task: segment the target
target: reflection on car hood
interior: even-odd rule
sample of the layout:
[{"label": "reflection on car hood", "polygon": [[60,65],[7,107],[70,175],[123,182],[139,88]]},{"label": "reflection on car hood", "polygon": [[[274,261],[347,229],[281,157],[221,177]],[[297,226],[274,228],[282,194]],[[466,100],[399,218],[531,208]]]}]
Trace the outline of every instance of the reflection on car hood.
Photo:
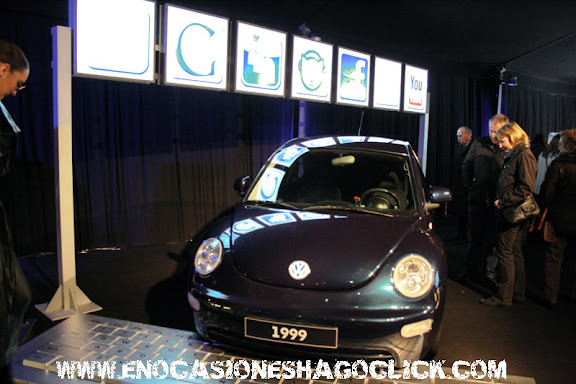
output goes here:
[{"label": "reflection on car hood", "polygon": [[[233,240],[231,245],[236,266],[248,278],[267,284],[294,288],[338,290],[349,289],[367,282],[378,272],[387,257],[396,247],[406,234],[413,230],[419,219],[418,215],[410,216],[390,217],[361,214],[341,215],[261,208],[241,205],[235,210],[232,226]],[[290,264],[298,260],[304,261],[309,265],[310,274],[302,280],[295,280],[289,273]]]}]

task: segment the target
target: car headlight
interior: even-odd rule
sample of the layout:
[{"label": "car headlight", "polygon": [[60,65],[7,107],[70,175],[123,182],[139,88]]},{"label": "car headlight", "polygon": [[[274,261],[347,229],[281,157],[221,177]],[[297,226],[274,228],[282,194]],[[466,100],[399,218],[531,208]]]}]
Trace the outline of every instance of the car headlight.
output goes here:
[{"label": "car headlight", "polygon": [[196,253],[194,263],[197,273],[203,276],[209,274],[217,268],[220,263],[223,249],[222,244],[219,239],[215,238],[210,238],[203,241]]},{"label": "car headlight", "polygon": [[416,298],[422,296],[428,292],[432,286],[434,281],[434,270],[430,263],[423,257],[415,254],[409,254],[401,259],[396,265],[393,271],[393,286],[403,295],[410,298]]}]

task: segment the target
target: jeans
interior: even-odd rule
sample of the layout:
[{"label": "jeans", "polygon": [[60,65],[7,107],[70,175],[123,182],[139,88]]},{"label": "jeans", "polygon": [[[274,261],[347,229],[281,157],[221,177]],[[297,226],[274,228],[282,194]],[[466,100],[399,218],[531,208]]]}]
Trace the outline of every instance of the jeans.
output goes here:
[{"label": "jeans", "polygon": [[500,301],[505,305],[512,305],[513,300],[525,301],[525,272],[524,259],[522,249],[522,242],[523,228],[526,223],[524,222],[513,224],[509,223],[504,217],[499,217],[498,222],[498,226],[496,250],[496,255],[498,259],[498,264],[496,272],[496,284]]}]

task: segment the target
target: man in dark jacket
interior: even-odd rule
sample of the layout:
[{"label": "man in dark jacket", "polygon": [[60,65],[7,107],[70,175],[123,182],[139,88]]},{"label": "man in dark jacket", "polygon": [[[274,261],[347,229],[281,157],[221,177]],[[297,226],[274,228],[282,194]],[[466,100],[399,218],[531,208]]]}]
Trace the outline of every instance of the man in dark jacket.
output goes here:
[{"label": "man in dark jacket", "polygon": [[462,174],[462,164],[472,144],[472,130],[466,126],[460,126],[457,131],[457,137],[458,143],[455,148],[455,160],[452,186],[451,190],[452,194],[452,212],[458,220],[458,240],[462,240],[467,239],[467,230],[468,212],[467,207],[468,203],[467,198],[467,188],[464,186]]},{"label": "man in dark jacket", "polygon": [[556,304],[560,286],[560,279],[564,255],[568,258],[564,263],[567,294],[572,300],[576,299],[576,244],[574,240],[576,233],[576,129],[561,132],[559,149],[561,150],[560,154],[550,165],[541,188],[541,200],[542,208],[548,208],[548,213],[546,217],[552,221],[556,237],[555,241],[547,244],[545,256],[545,293],[547,306],[552,310]]},{"label": "man in dark jacket", "polygon": [[494,248],[496,239],[496,228],[495,211],[493,205],[498,180],[503,164],[504,153],[499,147],[495,136],[497,131],[504,125],[509,123],[509,119],[504,115],[496,114],[489,121],[489,136],[482,137],[474,141],[463,162],[462,169],[463,182],[468,190],[468,245],[466,253],[465,264],[460,273],[456,278],[460,280],[469,279],[476,282],[487,282],[487,258]]}]

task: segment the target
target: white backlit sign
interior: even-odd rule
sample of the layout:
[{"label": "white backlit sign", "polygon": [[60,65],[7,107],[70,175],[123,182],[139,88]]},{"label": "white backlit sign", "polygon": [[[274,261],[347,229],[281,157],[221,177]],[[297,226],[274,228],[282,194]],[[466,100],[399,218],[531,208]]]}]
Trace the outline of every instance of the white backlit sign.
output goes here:
[{"label": "white backlit sign", "polygon": [[244,23],[237,22],[237,39],[235,89],[238,92],[243,92],[284,97],[285,93],[286,40],[286,34],[281,32]]},{"label": "white backlit sign", "polygon": [[166,4],[165,39],[165,54],[164,83],[169,84],[175,84],[221,90],[227,90],[227,85],[228,42],[229,24],[228,19],[210,15]]},{"label": "white backlit sign", "polygon": [[330,102],[331,98],[333,49],[332,45],[295,36],[293,37],[293,53],[292,66],[291,97],[301,99],[317,101]]},{"label": "white backlit sign", "polygon": [[339,46],[338,51],[338,71],[336,75],[336,103],[364,106],[368,106],[369,100],[370,68],[370,55],[363,53],[353,51]]},{"label": "white backlit sign", "polygon": [[381,109],[400,110],[401,94],[402,82],[401,84],[402,74],[402,64],[397,62],[377,57],[375,58],[374,77],[374,83],[373,106],[375,108]]},{"label": "white backlit sign", "polygon": [[404,111],[408,112],[427,113],[428,71],[427,70],[407,65],[405,67],[404,90]]},{"label": "white backlit sign", "polygon": [[75,35],[74,44],[74,74],[138,81],[153,82],[155,71],[154,63],[155,53],[155,21],[156,5],[154,1],[140,0],[71,0],[71,4],[74,8],[72,26]]}]

